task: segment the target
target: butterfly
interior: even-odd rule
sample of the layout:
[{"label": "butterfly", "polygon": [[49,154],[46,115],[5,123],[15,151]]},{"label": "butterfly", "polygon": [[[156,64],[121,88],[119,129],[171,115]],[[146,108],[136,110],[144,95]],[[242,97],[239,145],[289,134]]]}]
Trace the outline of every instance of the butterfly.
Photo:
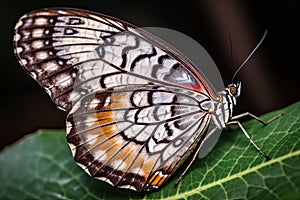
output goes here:
[{"label": "butterfly", "polygon": [[224,90],[217,92],[206,77],[183,55],[168,44],[152,34],[126,22],[109,16],[79,9],[63,8],[47,8],[30,12],[21,17],[15,28],[14,43],[16,57],[21,65],[39,84],[48,94],[54,103],[59,109],[68,112],[66,123],[67,141],[72,151],[74,159],[89,175],[118,187],[127,188],[141,192],[157,189],[173,174],[190,155],[194,154],[190,163],[177,182],[178,183],[197,156],[202,157],[206,156],[216,143],[221,133],[222,128],[232,124],[239,125],[252,144],[265,156],[263,152],[255,144],[239,122],[239,118],[249,115],[266,124],[274,119],[265,122],[250,113],[233,116],[233,109],[241,91],[241,82],[231,83]]}]

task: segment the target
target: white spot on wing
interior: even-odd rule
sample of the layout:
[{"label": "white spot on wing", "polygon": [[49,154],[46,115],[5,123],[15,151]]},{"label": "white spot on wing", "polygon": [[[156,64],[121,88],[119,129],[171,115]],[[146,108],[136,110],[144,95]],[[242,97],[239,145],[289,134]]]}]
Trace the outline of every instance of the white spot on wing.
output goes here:
[{"label": "white spot on wing", "polygon": [[[98,135],[94,134],[86,134],[84,138],[84,143],[88,144],[88,146],[94,146],[97,141],[96,138],[97,140]],[[75,125],[75,126],[77,125],[79,125],[82,124],[78,121]]]},{"label": "white spot on wing", "polygon": [[109,95],[105,100],[104,107],[108,106],[111,102],[111,99]]},{"label": "white spot on wing", "polygon": [[14,37],[14,40],[17,41],[21,38],[21,35],[17,33],[16,33]]},{"label": "white spot on wing", "polygon": [[144,171],[140,168],[134,168],[132,171],[132,173],[138,174],[142,176],[144,175]]},{"label": "white spot on wing", "polygon": [[26,59],[20,59],[21,66],[22,65],[24,66],[27,65],[27,63],[28,63]]},{"label": "white spot on wing", "polygon": [[72,123],[68,121],[66,121],[66,130],[67,136],[69,134],[72,127]]},{"label": "white spot on wing", "polygon": [[68,143],[70,148],[72,152],[73,157],[75,157],[76,151],[76,146],[71,143]]},{"label": "white spot on wing", "polygon": [[57,81],[58,80],[56,85],[60,86],[64,88],[70,86],[72,83],[72,77],[68,75],[64,74],[61,74],[61,75],[57,77]]},{"label": "white spot on wing", "polygon": [[16,53],[20,54],[23,50],[23,48],[21,47],[17,47],[16,49]]},{"label": "white spot on wing", "polygon": [[100,102],[100,100],[95,98],[96,99],[93,99],[90,103],[89,107],[92,109],[96,107]]},{"label": "white spot on wing", "polygon": [[97,119],[93,117],[91,117],[89,116],[84,122],[86,125],[87,126],[89,127],[94,125],[97,121]]},{"label": "white spot on wing", "polygon": [[32,37],[35,38],[42,37],[44,34],[44,29],[38,28],[37,28],[33,30],[32,33]]},{"label": "white spot on wing", "polygon": [[55,71],[59,69],[59,67],[55,61],[50,61],[45,63],[44,64],[43,62],[42,67],[45,71],[50,72]]},{"label": "white spot on wing", "polygon": [[[64,15],[68,13],[62,10],[58,10],[59,15],[60,14],[63,14]],[[66,18],[64,17],[59,17],[64,19]]]},{"label": "white spot on wing", "polygon": [[32,42],[31,47],[35,49],[39,49],[43,47],[44,45],[43,41],[41,40],[36,40]]},{"label": "white spot on wing", "polygon": [[[21,20],[19,20],[15,27],[15,29],[17,29],[23,25],[23,21]],[[26,17],[27,17],[27,15],[23,16]]]},{"label": "white spot on wing", "polygon": [[48,57],[48,53],[45,51],[40,51],[42,52],[37,52],[35,56],[36,56],[37,59],[42,60],[47,58]]},{"label": "white spot on wing", "polygon": [[35,72],[31,72],[30,75],[35,79],[37,79],[37,76]]},{"label": "white spot on wing", "polygon": [[72,78],[76,78],[77,76],[78,75],[74,72],[71,74]]},{"label": "white spot on wing", "polygon": [[137,191],[135,187],[130,185],[123,185],[118,187],[122,188],[129,189],[136,191]]},{"label": "white spot on wing", "polygon": [[122,160],[116,160],[112,163],[112,167],[115,169],[120,170],[124,170],[126,167],[126,163]]},{"label": "white spot on wing", "polygon": [[105,160],[107,156],[106,151],[102,150],[99,150],[94,152],[94,156],[96,160],[100,161],[100,162]]},{"label": "white spot on wing", "polygon": [[175,141],[175,145],[178,146],[184,141],[179,139],[178,139]]},{"label": "white spot on wing", "polygon": [[46,18],[40,17],[38,18],[36,18],[34,24],[38,26],[45,25],[46,25],[48,21],[47,20]]},{"label": "white spot on wing", "polygon": [[43,16],[43,15],[47,16],[52,14],[51,13],[47,11],[45,11],[41,12],[43,11],[39,12],[39,15]]}]

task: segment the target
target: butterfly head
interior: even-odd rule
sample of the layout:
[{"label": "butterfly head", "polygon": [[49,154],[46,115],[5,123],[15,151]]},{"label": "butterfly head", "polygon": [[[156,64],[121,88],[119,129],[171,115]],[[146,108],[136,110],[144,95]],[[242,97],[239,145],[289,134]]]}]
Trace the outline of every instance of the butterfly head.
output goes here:
[{"label": "butterfly head", "polygon": [[236,83],[232,83],[228,85],[228,90],[230,94],[236,98],[240,96],[241,90],[241,82],[239,81]]}]

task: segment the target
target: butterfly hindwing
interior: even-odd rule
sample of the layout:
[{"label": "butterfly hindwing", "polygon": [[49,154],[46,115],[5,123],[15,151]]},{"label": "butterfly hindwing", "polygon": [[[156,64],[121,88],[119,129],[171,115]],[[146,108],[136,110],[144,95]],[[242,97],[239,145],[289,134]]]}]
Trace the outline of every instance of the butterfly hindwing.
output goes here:
[{"label": "butterfly hindwing", "polygon": [[159,187],[174,171],[181,161],[187,157],[192,148],[199,140],[207,127],[210,117],[204,109],[199,108],[199,102],[210,102],[209,97],[191,91],[178,89],[165,86],[149,85],[130,85],[126,86],[119,86],[111,88],[88,95],[83,98],[74,105],[67,119],[67,140],[70,144],[75,159],[90,175],[121,187],[131,187],[136,191],[150,190]]}]

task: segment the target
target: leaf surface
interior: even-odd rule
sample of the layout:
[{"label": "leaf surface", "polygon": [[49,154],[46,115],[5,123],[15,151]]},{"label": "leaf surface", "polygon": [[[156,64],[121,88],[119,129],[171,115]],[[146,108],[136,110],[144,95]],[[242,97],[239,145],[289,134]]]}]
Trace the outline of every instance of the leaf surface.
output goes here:
[{"label": "leaf surface", "polygon": [[0,199],[131,199],[262,199],[300,199],[300,101],[286,108],[261,116],[266,120],[281,112],[286,113],[283,117],[265,126],[254,120],[247,121],[244,126],[255,142],[272,158],[267,162],[255,149],[246,138],[238,127],[232,127],[224,130],[216,146],[208,156],[195,162],[175,190],[173,186],[184,166],[175,173],[159,191],[147,193],[139,193],[114,187],[88,176],[81,168],[76,165],[66,142],[64,130],[42,130],[34,133],[2,151],[0,155]]}]

